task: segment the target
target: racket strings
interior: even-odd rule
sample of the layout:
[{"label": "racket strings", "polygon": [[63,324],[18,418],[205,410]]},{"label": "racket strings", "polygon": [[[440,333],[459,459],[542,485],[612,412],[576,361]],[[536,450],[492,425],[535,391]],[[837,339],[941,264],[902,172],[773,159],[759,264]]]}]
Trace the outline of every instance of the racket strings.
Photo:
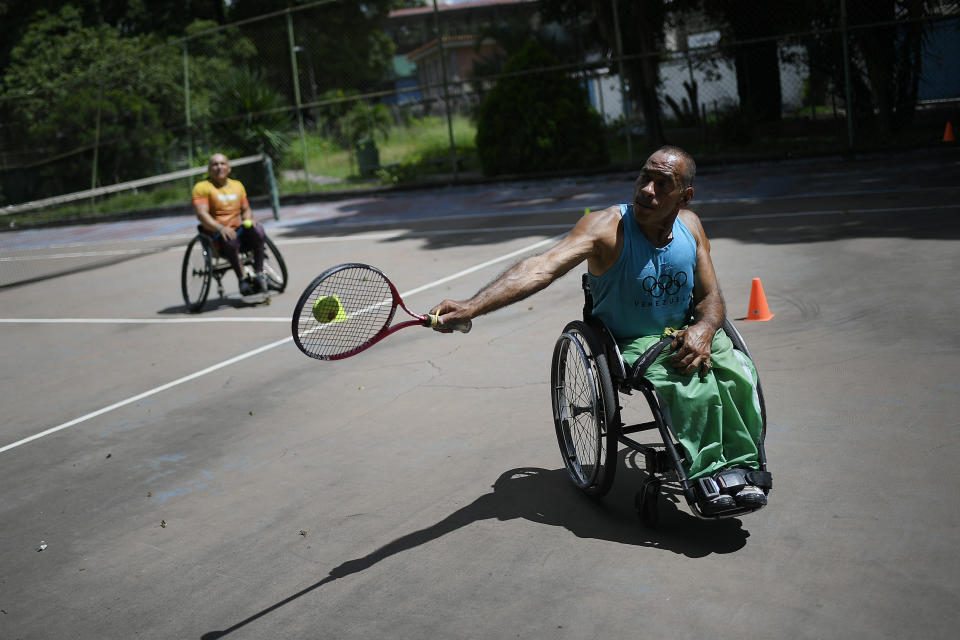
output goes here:
[{"label": "racket strings", "polygon": [[317,284],[301,308],[298,320],[298,338],[304,350],[315,357],[328,358],[346,353],[364,345],[379,334],[389,323],[393,316],[395,309],[392,291],[389,284],[379,272],[363,267],[353,267],[337,271]]}]

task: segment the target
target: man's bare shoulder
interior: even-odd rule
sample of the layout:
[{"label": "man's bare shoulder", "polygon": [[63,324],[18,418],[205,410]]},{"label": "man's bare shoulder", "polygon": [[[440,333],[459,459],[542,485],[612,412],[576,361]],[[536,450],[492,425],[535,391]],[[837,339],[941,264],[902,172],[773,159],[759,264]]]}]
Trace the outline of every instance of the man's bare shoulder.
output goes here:
[{"label": "man's bare shoulder", "polygon": [[710,244],[700,219],[697,214],[690,210],[682,209],[678,215],[679,218],[696,239],[699,245],[705,246],[709,252]]},{"label": "man's bare shoulder", "polygon": [[619,205],[614,205],[610,207],[592,212],[583,216],[581,221],[589,225],[608,226],[611,224],[618,224],[622,217]]},{"label": "man's bare shoulder", "polygon": [[700,227],[700,218],[696,213],[691,210],[687,209],[681,209],[678,214],[681,219],[685,222],[690,221]]},{"label": "man's bare shoulder", "polygon": [[691,210],[685,209],[681,209],[677,215],[680,219],[688,228],[694,234],[703,233],[703,229],[701,221],[698,215]]},{"label": "man's bare shoulder", "polygon": [[621,214],[618,204],[605,209],[594,211],[581,217],[574,229],[576,233],[589,236],[600,239],[605,239],[611,236],[611,234],[615,237],[617,228],[621,220]]}]

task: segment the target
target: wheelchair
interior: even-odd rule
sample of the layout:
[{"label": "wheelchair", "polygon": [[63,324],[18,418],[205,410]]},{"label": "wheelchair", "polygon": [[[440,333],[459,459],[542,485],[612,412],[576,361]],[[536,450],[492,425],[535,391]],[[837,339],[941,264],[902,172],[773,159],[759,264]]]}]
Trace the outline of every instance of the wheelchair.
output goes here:
[{"label": "wheelchair", "polygon": [[[223,298],[225,294],[223,279],[225,273],[232,272],[231,264],[218,253],[218,242],[198,225],[198,234],[189,242],[182,262],[181,279],[182,296],[189,312],[195,313],[201,310],[209,295],[212,283],[215,279],[219,296]],[[263,272],[267,281],[268,291],[283,292],[287,284],[288,274],[286,265],[280,253],[270,238],[265,236],[264,241],[264,251]],[[241,265],[247,277],[254,277],[254,255],[252,250],[241,250],[240,256]]]},{"label": "wheelchair", "polygon": [[[721,489],[732,490],[747,483],[757,486],[767,495],[772,487],[772,476],[767,470],[764,442],[766,431],[766,410],[759,381],[757,387],[762,423],[761,437],[758,446],[759,470],[724,470],[712,478],[688,479],[683,468],[684,451],[669,420],[669,412],[653,385],[642,375],[672,339],[664,338],[645,352],[628,371],[612,333],[591,313],[593,306],[587,274],[581,279],[585,298],[582,321],[576,320],[567,324],[555,344],[551,368],[551,392],[554,422],[560,450],[569,476],[574,484],[590,497],[600,498],[610,490],[617,470],[619,446],[623,445],[643,457],[646,476],[635,496],[635,506],[644,525],[655,528],[659,520],[658,505],[660,492],[667,487],[682,493],[692,513],[699,518],[709,520],[743,515],[762,507],[741,505],[717,512],[703,509],[704,500],[718,496]],[[623,424],[619,392],[630,395],[637,390],[647,401],[653,420],[631,425]],[[722,327],[735,348],[750,358],[744,339],[726,318]],[[642,431],[656,431],[661,442],[644,445],[628,436]]]}]

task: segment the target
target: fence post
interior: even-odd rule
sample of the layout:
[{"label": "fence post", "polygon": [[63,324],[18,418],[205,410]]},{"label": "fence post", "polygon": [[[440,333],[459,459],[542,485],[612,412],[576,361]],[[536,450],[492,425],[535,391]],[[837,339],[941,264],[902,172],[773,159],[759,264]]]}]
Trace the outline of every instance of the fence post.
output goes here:
[{"label": "fence post", "polygon": [[633,160],[632,145],[632,140],[631,113],[629,99],[625,88],[623,58],[622,43],[619,22],[617,0],[612,0],[613,17],[615,34],[615,40],[617,52],[620,81],[620,86],[622,106],[626,131],[626,138],[628,163],[632,164]]},{"label": "fence post", "polygon": [[307,192],[311,192],[311,182],[307,160],[307,146],[304,129],[299,81],[298,67],[296,57],[297,48],[295,44],[294,33],[291,12],[289,8],[286,11],[287,29],[294,89],[296,107],[297,111],[299,134],[301,139],[302,147],[303,166]]},{"label": "fence post", "polygon": [[274,173],[272,160],[269,155],[263,153],[263,164],[267,177],[274,220],[279,220],[279,204],[278,191]]},{"label": "fence post", "polygon": [[[98,96],[96,117],[95,124],[95,137],[93,149],[92,174],[91,177],[91,189],[95,189],[97,185],[98,175],[98,158],[100,134],[103,93],[103,76],[101,76],[98,85]],[[93,200],[91,200],[91,205],[93,204]]]},{"label": "fence post", "polygon": [[185,108],[185,116],[187,139],[187,149],[188,161],[187,166],[192,168],[193,164],[192,130],[191,111],[190,94],[189,71],[188,44],[188,40],[184,39],[183,44],[183,67]]},{"label": "fence post", "polygon": [[853,102],[848,44],[846,0],[840,0],[841,6],[842,46],[842,50],[844,70],[845,94],[848,138],[848,148],[853,149],[855,136],[853,114]]},{"label": "fence post", "polygon": [[450,157],[452,168],[454,181],[457,181],[457,165],[451,113],[447,80],[447,73],[443,43],[439,22],[439,13],[436,0],[433,0],[433,5],[434,25],[439,49],[445,108],[448,126],[448,132],[450,148]]}]

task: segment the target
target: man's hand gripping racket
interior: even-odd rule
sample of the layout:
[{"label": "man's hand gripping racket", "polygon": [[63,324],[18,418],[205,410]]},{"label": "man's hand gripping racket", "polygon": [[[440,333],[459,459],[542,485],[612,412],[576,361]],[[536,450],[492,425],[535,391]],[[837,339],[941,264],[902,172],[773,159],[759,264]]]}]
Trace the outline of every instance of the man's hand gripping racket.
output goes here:
[{"label": "man's hand gripping racket", "polygon": [[[466,333],[470,331],[473,322],[441,324],[438,315],[422,315],[411,312],[405,305],[393,283],[378,268],[358,263],[348,263],[330,268],[317,277],[304,291],[297,302],[292,319],[292,334],[297,347],[310,357],[322,360],[338,360],[360,353],[396,331],[411,326],[423,326],[445,331],[454,330]],[[398,307],[402,309],[414,319],[391,325]]]}]

